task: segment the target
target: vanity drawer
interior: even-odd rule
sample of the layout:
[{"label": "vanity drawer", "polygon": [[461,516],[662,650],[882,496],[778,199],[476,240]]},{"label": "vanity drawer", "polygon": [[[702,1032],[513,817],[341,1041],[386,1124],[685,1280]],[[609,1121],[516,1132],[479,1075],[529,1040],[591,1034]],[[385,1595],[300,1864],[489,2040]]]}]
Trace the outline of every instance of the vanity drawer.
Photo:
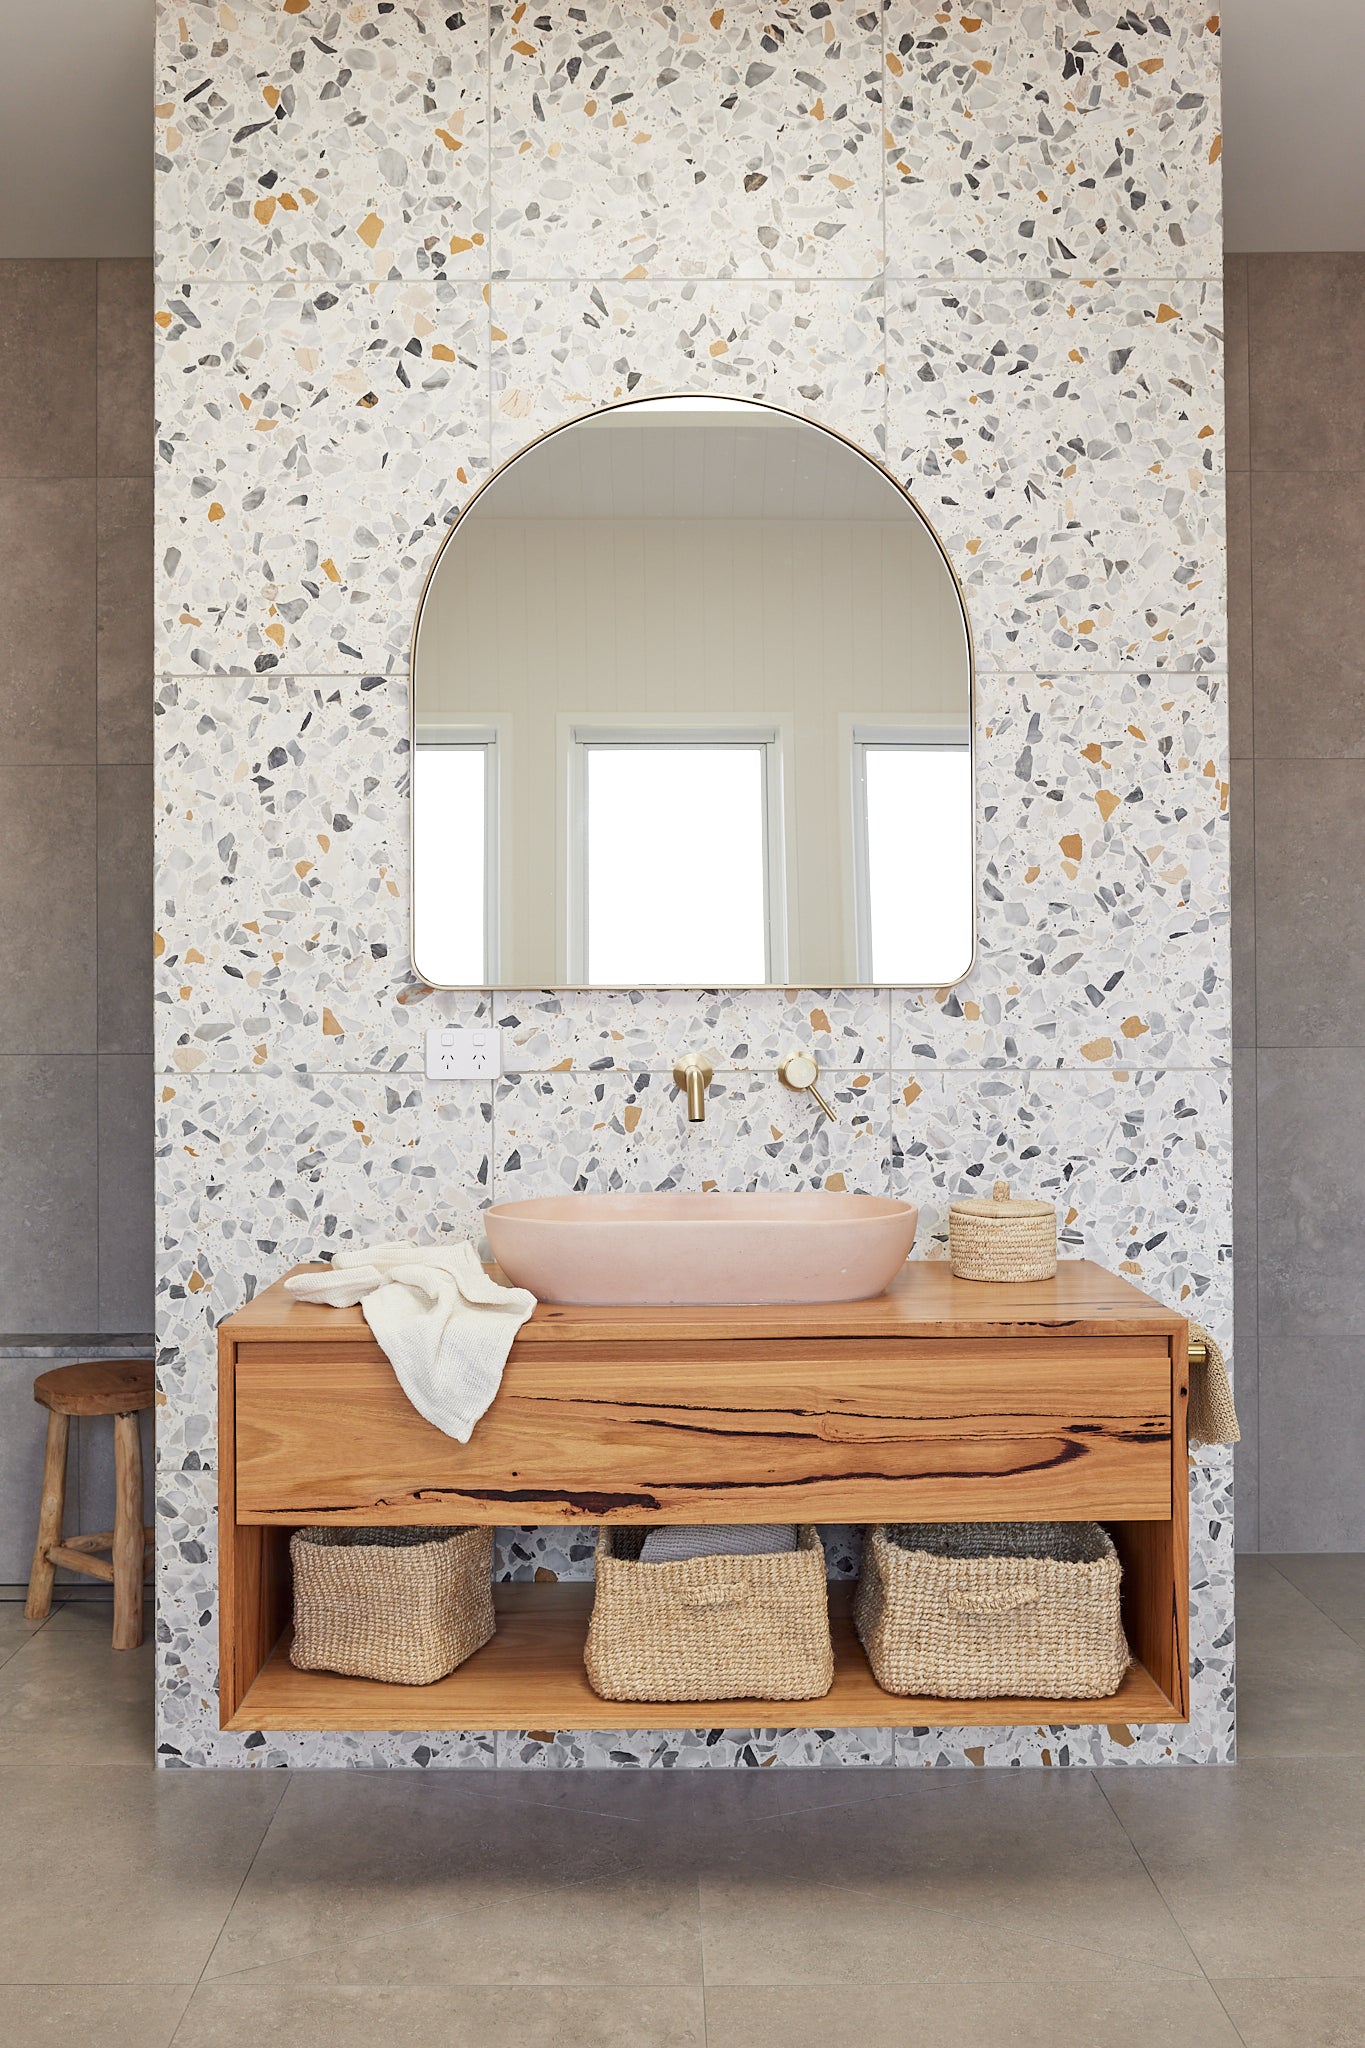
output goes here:
[{"label": "vanity drawer", "polygon": [[1172,1511],[1172,1372],[1168,1339],[1051,1337],[1008,1339],[745,1341],[727,1348],[685,1343],[533,1344],[513,1350],[498,1398],[464,1447],[426,1423],[408,1403],[387,1362],[373,1345],[237,1343],[235,1368],[236,1510],[239,1522],[508,1523],[790,1520],[1168,1518]]}]

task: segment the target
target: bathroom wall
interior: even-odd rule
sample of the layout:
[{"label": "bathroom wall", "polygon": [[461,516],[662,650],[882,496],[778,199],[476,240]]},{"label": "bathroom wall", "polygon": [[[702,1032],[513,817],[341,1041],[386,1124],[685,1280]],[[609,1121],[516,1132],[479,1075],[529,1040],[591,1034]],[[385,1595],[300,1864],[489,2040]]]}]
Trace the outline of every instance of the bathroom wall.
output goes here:
[{"label": "bathroom wall", "polygon": [[[1088,1253],[1231,1335],[1230,1130],[1217,20],[1202,7],[1063,0],[956,15],[907,0],[860,11],[834,0],[759,16],[741,8],[510,10],[183,0],[159,9],[157,893],[160,1753],[167,1763],[1068,1763],[1226,1759],[1232,1746],[1230,1454],[1204,1454],[1192,1473],[1194,1716],[1189,1729],[818,1734],[239,1737],[215,1729],[213,1325],[292,1261],[386,1234],[473,1230],[488,1199],[579,1186],[836,1186],[903,1191],[922,1203],[921,1255],[942,1255],[948,1199],[1004,1176],[1059,1203],[1067,1253]],[[889,463],[935,522],[963,580],[979,653],[980,956],[970,980],[950,991],[434,996],[407,971],[407,646],[417,591],[443,528],[489,468],[553,422],[613,397],[683,387],[768,397],[829,423]],[[508,1071],[492,1089],[422,1079],[423,1026],[478,1012],[503,1027]],[[590,1535],[504,1531],[501,1570],[588,1571]],[[799,1042],[817,1051],[842,1112],[830,1127],[777,1087],[775,1061]],[[706,1126],[687,1129],[668,1072],[689,1045],[720,1052]]]},{"label": "bathroom wall", "polygon": [[1365,1433],[1365,1298],[1357,1223],[1358,1164],[1365,1139],[1365,802],[1365,385],[1365,255],[1281,254],[1228,257],[1230,607],[1234,889],[1234,1079],[1238,1107],[1236,1308],[1239,1394],[1248,1441],[1238,1459],[1238,1545],[1270,1551],[1361,1550],[1365,1539],[1359,1448]]},{"label": "bathroom wall", "polygon": [[[145,1351],[153,1320],[150,975],[146,941],[151,902],[152,273],[149,260],[62,261],[0,260],[0,1029],[0,1583],[27,1577],[37,1515],[45,1414],[31,1400],[33,1375],[64,1356],[87,1355],[105,1339],[133,1337]],[[109,1527],[112,1498],[106,1427],[82,1426],[71,1462],[71,1506],[86,1528]]]}]

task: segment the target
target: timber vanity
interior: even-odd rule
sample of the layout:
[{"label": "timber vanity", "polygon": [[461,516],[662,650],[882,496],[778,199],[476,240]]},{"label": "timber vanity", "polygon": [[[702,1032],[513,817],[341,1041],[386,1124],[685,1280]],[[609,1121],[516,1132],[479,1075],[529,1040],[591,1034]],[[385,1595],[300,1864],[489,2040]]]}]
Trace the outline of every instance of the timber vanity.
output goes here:
[{"label": "timber vanity", "polygon": [[[276,1283],[220,1326],[220,1708],[223,1727],[242,1730],[400,1730],[720,1726],[839,1727],[1182,1722],[1188,1718],[1187,1320],[1087,1260],[1062,1262],[1054,1280],[1018,1285],[961,1282],[944,1262],[909,1262],[885,1294],[853,1303],[745,1307],[539,1307],[516,1339],[498,1397],[465,1447],[430,1426],[409,1404],[359,1312],[299,1304]],[[806,1702],[607,1703],[590,1690],[581,1663],[592,1592],[590,1584],[499,1585],[497,1637],[445,1680],[416,1688],[300,1671],[289,1664],[289,1534],[300,1525],[1081,1520],[1103,1521],[1123,1560],[1125,1626],[1135,1660],[1114,1696],[1099,1701],[901,1699],[877,1687],[851,1627],[848,1586],[831,1586],[837,1676],[827,1696]]]}]

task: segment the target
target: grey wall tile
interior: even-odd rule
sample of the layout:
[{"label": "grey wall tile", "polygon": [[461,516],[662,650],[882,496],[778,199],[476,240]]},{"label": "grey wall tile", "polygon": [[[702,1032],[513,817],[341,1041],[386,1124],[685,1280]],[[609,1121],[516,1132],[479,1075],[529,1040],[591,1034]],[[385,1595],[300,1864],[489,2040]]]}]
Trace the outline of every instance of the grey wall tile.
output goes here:
[{"label": "grey wall tile", "polygon": [[1233,759],[1230,770],[1230,815],[1232,1030],[1234,1047],[1250,1047],[1256,1045],[1255,798],[1254,763],[1249,759]]},{"label": "grey wall tile", "polygon": [[153,639],[153,487],[149,478],[102,478],[98,485],[98,588],[96,613],[97,757],[104,764],[149,762],[152,757]]},{"label": "grey wall tile", "polygon": [[1259,1482],[1256,1222],[1257,1200],[1256,1107],[1256,1055],[1253,1049],[1233,1053],[1233,1177],[1234,1365],[1235,1399],[1242,1436],[1234,1457],[1234,1510],[1237,1549],[1246,1551],[1258,1550]]},{"label": "grey wall tile", "polygon": [[97,1316],[97,1069],[94,1057],[0,1055],[0,1249],[0,1329],[34,1333],[95,1329]]},{"label": "grey wall tile", "polygon": [[0,478],[62,478],[94,475],[96,466],[96,383],[95,364],[96,264],[92,261],[0,259]]},{"label": "grey wall tile", "polygon": [[92,767],[0,767],[0,956],[6,971],[0,978],[0,1044],[8,1054],[94,1053],[95,1047],[95,771]]},{"label": "grey wall tile", "polygon": [[1229,473],[1244,472],[1250,463],[1248,356],[1247,262],[1245,255],[1224,253],[1225,405],[1225,427],[1226,467]]},{"label": "grey wall tile", "polygon": [[[47,1414],[32,1398],[32,1383],[38,1372],[44,1369],[41,1361],[0,1358],[0,1583],[24,1584],[28,1580],[37,1525]],[[69,1472],[75,1477],[75,1456],[69,1452]]]},{"label": "grey wall tile", "polygon": [[1250,755],[1253,750],[1253,554],[1251,504],[1251,479],[1247,473],[1231,473],[1226,480],[1227,554],[1229,752],[1233,756]]},{"label": "grey wall tile", "polygon": [[151,1331],[154,1319],[153,1280],[154,1234],[153,1070],[151,1056],[103,1055],[99,1058],[98,1141],[99,1257],[98,1328],[113,1333]]},{"label": "grey wall tile", "polygon": [[1261,755],[1365,756],[1365,635],[1365,463],[1359,471],[1324,474],[1257,472],[1251,482],[1255,624],[1253,687],[1256,752]]},{"label": "grey wall tile", "polygon": [[96,519],[94,482],[89,480],[0,480],[0,739],[0,764],[88,763],[95,758],[95,695]]},{"label": "grey wall tile", "polygon": [[[1257,1168],[1258,1328],[1263,1372],[1273,1339],[1285,1335],[1334,1337],[1343,1332],[1365,1336],[1365,1264],[1360,1255],[1360,1166],[1365,1154],[1365,1050],[1263,1049],[1257,1055]],[[1264,1517],[1274,1495],[1264,1471],[1263,1535],[1273,1549]],[[1262,1437],[1268,1443],[1275,1429],[1267,1414]]]},{"label": "grey wall tile", "polygon": [[1268,1047],[1365,1047],[1365,760],[1261,760],[1255,770],[1255,956],[1257,1041]]},{"label": "grey wall tile", "polygon": [[98,265],[98,469],[101,476],[151,476],[153,468],[153,291],[153,266],[150,259],[102,259]]},{"label": "grey wall tile", "polygon": [[1365,1489],[1361,1483],[1361,1446],[1365,1441],[1365,1335],[1281,1335],[1262,1338],[1261,1399],[1263,1460],[1261,1518],[1262,1547],[1270,1551],[1359,1551],[1365,1548]]},{"label": "grey wall tile", "polygon": [[1365,465],[1365,253],[1248,255],[1247,265],[1251,467],[1255,469],[1351,469]]},{"label": "grey wall tile", "polygon": [[149,767],[115,766],[96,770],[98,814],[97,858],[98,1047],[105,1053],[143,1053],[151,1050],[152,837],[152,772]]}]

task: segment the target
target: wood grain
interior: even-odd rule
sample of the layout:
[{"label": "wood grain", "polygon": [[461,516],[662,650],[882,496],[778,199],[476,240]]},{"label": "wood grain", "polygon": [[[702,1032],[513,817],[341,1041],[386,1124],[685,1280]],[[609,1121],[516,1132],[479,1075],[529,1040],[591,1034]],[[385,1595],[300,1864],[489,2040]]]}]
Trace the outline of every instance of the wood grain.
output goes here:
[{"label": "wood grain", "polygon": [[61,1541],[64,1514],[69,1423],[66,1413],[52,1409],[48,1416],[37,1532],[24,1613],[29,1620],[43,1620],[50,1614],[55,1571],[50,1551]]},{"label": "wood grain", "polygon": [[247,1730],[527,1729],[541,1733],[619,1726],[638,1728],[719,1727],[823,1728],[1123,1724],[1175,1721],[1184,1718],[1150,1674],[1135,1664],[1116,1693],[1100,1701],[1072,1702],[1038,1699],[959,1701],[897,1698],[877,1686],[852,1626],[847,1585],[831,1587],[831,1616],[836,1662],[834,1686],[822,1699],[807,1702],[629,1703],[603,1701],[587,1684],[582,1658],[593,1588],[575,1585],[497,1587],[498,1631],[492,1642],[445,1680],[420,1688],[297,1671],[288,1661],[288,1636],[283,1639],[227,1726]]},{"label": "wood grain", "polygon": [[[1088,1260],[1061,1260],[1054,1279],[1029,1283],[980,1283],[958,1280],[944,1260],[911,1259],[884,1294],[868,1301],[830,1304],[636,1307],[539,1304],[515,1340],[518,1352],[540,1344],[596,1346],[606,1340],[655,1344],[666,1329],[669,1338],[716,1344],[765,1338],[836,1338],[902,1336],[986,1336],[1037,1334],[1172,1336],[1184,1320],[1130,1284]],[[298,1302],[284,1290],[285,1275],[228,1319],[234,1337],[243,1341],[351,1340],[377,1352],[360,1309],[332,1309]]]},{"label": "wood grain", "polygon": [[1104,1512],[1132,1517],[1170,1515],[1170,1366],[1167,1345],[1153,1338],[752,1342],[731,1348],[664,1342],[537,1350],[509,1361],[500,1393],[467,1446],[429,1425],[409,1404],[386,1360],[308,1346],[241,1344],[237,1362],[237,1513],[240,1520],[536,1522],[1081,1518]]},{"label": "wood grain", "polygon": [[220,1725],[226,1727],[278,1641],[291,1613],[292,1594],[288,1570],[288,1530],[241,1526],[236,1515],[235,1351],[228,1322],[219,1327],[219,1534],[218,1556]]}]

